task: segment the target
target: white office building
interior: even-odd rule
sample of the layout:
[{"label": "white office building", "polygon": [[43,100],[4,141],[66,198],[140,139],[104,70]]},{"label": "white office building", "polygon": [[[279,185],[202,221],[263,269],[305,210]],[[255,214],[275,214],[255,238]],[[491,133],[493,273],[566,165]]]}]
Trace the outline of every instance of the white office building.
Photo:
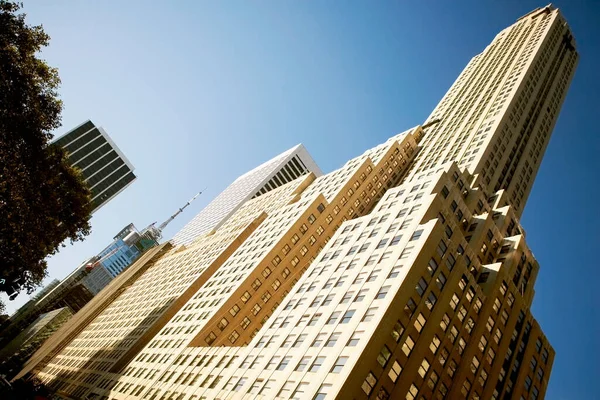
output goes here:
[{"label": "white office building", "polygon": [[300,176],[313,172],[317,177],[323,173],[303,145],[299,144],[239,177],[221,193],[199,213],[182,229],[172,239],[176,245],[189,244],[202,235],[219,227],[248,200],[259,196],[294,180]]}]

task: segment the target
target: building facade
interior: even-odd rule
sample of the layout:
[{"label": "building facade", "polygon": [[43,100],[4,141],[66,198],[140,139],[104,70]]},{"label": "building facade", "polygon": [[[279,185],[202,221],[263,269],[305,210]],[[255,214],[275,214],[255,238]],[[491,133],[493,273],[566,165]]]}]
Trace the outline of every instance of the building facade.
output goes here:
[{"label": "building facade", "polygon": [[9,379],[21,370],[24,363],[45,341],[49,337],[64,324],[68,321],[73,314],[70,308],[64,307],[49,312],[41,315],[29,326],[25,329],[14,339],[0,350],[0,373]]},{"label": "building facade", "polygon": [[84,178],[91,190],[93,207],[93,213],[121,192],[135,180],[134,167],[120,150],[103,128],[96,126],[89,120],[79,126],[52,141],[53,144],[63,147],[67,152],[70,163],[81,170]]},{"label": "building facade", "polygon": [[[106,290],[116,297],[81,311],[91,317],[65,325],[53,341],[39,350],[20,375],[32,371],[63,398],[114,399],[436,399],[542,399],[545,394],[555,353],[530,311],[539,265],[528,247],[519,219],[578,58],[569,29],[559,11],[550,5],[533,11],[499,34],[483,53],[473,59],[425,124],[395,136],[346,163],[342,168],[319,177],[311,173],[246,200],[209,234],[200,235],[184,247],[165,248],[163,255],[139,260]],[[485,96],[496,93],[491,102]]]},{"label": "building facade", "polygon": [[133,263],[145,250],[158,244],[157,240],[151,235],[145,233],[145,231],[138,231],[134,224],[128,224],[114,237],[112,242],[96,256],[82,264],[79,269],[85,272],[85,276],[82,280],[82,282],[92,294],[96,295],[114,279],[119,274]]},{"label": "building facade", "polygon": [[472,59],[428,118],[426,123],[439,120],[428,132],[416,161],[412,166],[409,178],[417,176],[425,170],[453,160],[473,174],[480,175],[487,192],[491,194],[501,190],[520,215],[524,207],[578,62],[578,57],[573,36],[564,18],[557,9],[546,7],[537,9],[518,19],[516,23],[501,31],[483,51]]},{"label": "building facade", "polygon": [[319,176],[323,174],[304,146],[300,144],[264,163],[238,178],[214,199],[173,237],[173,242],[178,245],[188,245],[200,236],[220,227],[224,222],[248,200],[268,192],[311,172]]}]

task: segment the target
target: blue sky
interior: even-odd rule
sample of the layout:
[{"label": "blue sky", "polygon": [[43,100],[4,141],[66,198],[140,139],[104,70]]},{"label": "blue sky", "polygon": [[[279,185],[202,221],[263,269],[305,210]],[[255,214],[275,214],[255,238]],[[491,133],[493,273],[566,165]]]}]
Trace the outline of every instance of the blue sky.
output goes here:
[{"label": "blue sky", "polygon": [[[30,23],[42,23],[53,40],[43,56],[59,70],[62,79],[63,127],[59,134],[89,119],[106,129],[135,166],[138,180],[92,218],[93,233],[85,242],[67,247],[49,261],[50,277],[62,278],[87,257],[99,252],[123,226],[133,221],[140,229],[151,222],[164,220],[202,187],[208,190],[165,231],[169,238],[240,174],[302,141],[326,173],[368,148],[424,120],[472,56],[483,50],[497,32],[543,2],[512,0],[358,2],[348,1],[207,2],[121,1],[85,2],[36,0],[25,4]],[[598,66],[600,62],[600,1],[556,1],[572,27],[582,58],[523,217],[528,242],[541,264],[533,310],[557,353],[547,399],[588,399],[598,395],[593,383],[600,375],[597,362],[600,352],[596,337],[600,330],[596,284],[599,240],[598,185],[600,143],[596,118],[600,114]],[[22,296],[8,305],[10,311],[28,299]]]}]

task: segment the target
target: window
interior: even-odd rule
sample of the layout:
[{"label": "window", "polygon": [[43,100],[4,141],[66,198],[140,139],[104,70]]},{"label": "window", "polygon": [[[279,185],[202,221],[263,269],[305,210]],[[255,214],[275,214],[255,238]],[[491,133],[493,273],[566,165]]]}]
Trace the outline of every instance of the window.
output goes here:
[{"label": "window", "polygon": [[228,320],[226,318],[222,318],[218,324],[217,323],[217,327],[221,330],[224,330],[225,328],[228,324]]},{"label": "window", "polygon": [[285,369],[289,363],[291,359],[291,356],[285,356],[279,364],[276,369],[279,371],[281,371]]},{"label": "window", "polygon": [[440,364],[443,366],[444,366],[448,359],[449,355],[449,351],[444,347],[440,351],[438,359]]},{"label": "window", "polygon": [[266,291],[261,297],[262,301],[265,303],[267,303],[270,299],[272,297],[269,291]]},{"label": "window", "polygon": [[406,339],[402,347],[402,350],[406,356],[409,356],[412,351],[413,348],[415,343],[411,336],[409,334]]},{"label": "window", "polygon": [[444,332],[446,331],[449,325],[450,321],[450,319],[448,315],[446,314],[445,313],[440,322],[440,326]]},{"label": "window", "polygon": [[311,345],[311,347],[319,347],[323,342],[324,341],[327,334],[328,333],[319,333]]},{"label": "window", "polygon": [[440,273],[436,278],[436,283],[437,287],[442,291],[446,283],[447,279],[443,273],[441,271]]},{"label": "window", "polygon": [[381,299],[385,298],[391,287],[392,286],[386,286],[382,287],[376,296],[375,299]]},{"label": "window", "polygon": [[437,248],[437,252],[440,257],[443,257],[447,249],[447,246],[443,240],[441,240]]},{"label": "window", "polygon": [[277,291],[278,289],[281,285],[280,281],[277,279],[271,284],[273,285],[271,285],[274,291]]},{"label": "window", "polygon": [[338,373],[341,371],[349,357],[341,356],[342,357],[338,357],[338,358],[333,366],[330,371],[330,373]]},{"label": "window", "polygon": [[308,382],[301,382],[292,394],[292,395],[291,399],[298,400],[305,398],[304,394],[309,384]]},{"label": "window", "polygon": [[435,259],[431,258],[427,266],[427,270],[429,273],[429,274],[433,276],[438,267],[438,265]]},{"label": "window", "polygon": [[426,307],[430,310],[432,310],[437,301],[437,299],[436,295],[432,292],[430,292],[425,301],[425,303]]},{"label": "window", "polygon": [[466,378],[461,388],[461,392],[465,397],[468,396],[471,386],[471,382],[467,379]]},{"label": "window", "polygon": [[205,337],[205,342],[209,345],[210,345],[216,340],[216,336],[212,330],[206,338]]},{"label": "window", "polygon": [[293,344],[292,347],[295,348],[299,347],[304,340],[306,339],[307,335],[308,334],[300,334],[296,340]]},{"label": "window", "polygon": [[295,382],[293,381],[287,381],[279,392],[277,396],[283,397],[284,398],[288,398],[290,397],[290,393],[292,389],[295,385]]},{"label": "window", "polygon": [[391,351],[390,350],[386,345],[384,345],[377,357],[377,361],[384,369],[391,355]]},{"label": "window", "polygon": [[344,324],[348,323],[351,319],[355,312],[355,310],[348,310],[344,315],[340,321],[340,324]]},{"label": "window", "polygon": [[482,301],[478,298],[476,298],[474,305],[475,306],[473,306],[476,313],[479,314],[480,311],[482,306]]},{"label": "window", "polygon": [[432,371],[428,380],[427,385],[431,390],[433,390],[439,379],[439,378],[438,374],[434,371]]},{"label": "window", "polygon": [[486,346],[487,346],[487,340],[485,336],[482,336],[480,339],[478,346],[479,350],[482,352],[484,351]]},{"label": "window", "polygon": [[450,272],[453,268],[456,262],[456,260],[452,254],[448,254],[445,261],[446,266]]},{"label": "window", "polygon": [[355,347],[358,343],[360,339],[360,336],[365,332],[361,331],[355,331],[351,337],[348,341],[346,345],[348,347]]},{"label": "window", "polygon": [[441,342],[440,338],[436,335],[433,336],[435,337],[433,337],[429,347],[430,351],[435,355],[439,347]]},{"label": "window", "polygon": [[546,349],[544,349],[541,356],[542,360],[545,364],[547,364],[548,358],[548,350]]},{"label": "window", "polygon": [[427,288],[427,282],[422,278],[420,278],[420,279],[415,287],[416,290],[419,295],[422,296],[426,290]]},{"label": "window", "polygon": [[247,379],[243,377],[241,378],[240,378],[236,385],[233,387],[233,391],[239,391],[239,390],[245,383]]},{"label": "window", "polygon": [[236,304],[234,304],[232,308],[229,311],[232,316],[236,316],[239,311],[240,311],[240,307]]},{"label": "window", "polygon": [[376,247],[376,249],[380,249],[384,247],[387,243],[388,238],[385,238],[381,240]]},{"label": "window", "polygon": [[324,362],[326,358],[325,356],[318,356],[310,367],[308,371],[309,372],[317,372]]},{"label": "window", "polygon": [[399,274],[399,272],[402,267],[403,266],[395,266],[391,271],[388,276],[387,279],[389,279],[396,278]]},{"label": "window", "polygon": [[426,320],[423,314],[421,313],[419,313],[414,323],[414,326],[418,333],[419,331],[419,334],[422,330],[426,322]]},{"label": "window", "polygon": [[427,373],[430,367],[430,364],[428,360],[424,358],[418,370],[418,372],[421,377],[421,378],[425,378],[425,376]]},{"label": "window", "polygon": [[490,347],[488,350],[486,357],[486,359],[490,365],[492,365],[495,357],[495,351]]},{"label": "window", "polygon": [[416,397],[418,393],[418,389],[416,385],[412,384],[411,383],[411,387],[410,387],[408,392],[406,395],[406,399],[409,400],[414,400]]},{"label": "window", "polygon": [[450,305],[453,310],[456,310],[457,307],[460,301],[460,300],[455,292],[451,298]]},{"label": "window", "polygon": [[420,230],[415,231],[410,239],[410,241],[414,241],[419,239],[422,235],[423,231],[423,229],[418,229]]},{"label": "window", "polygon": [[321,306],[325,306],[329,305],[332,301],[332,300],[335,295],[334,294],[330,294],[326,296],[321,305]]},{"label": "window", "polygon": [[441,191],[441,195],[442,194],[444,198],[447,198],[449,194],[449,191],[446,186],[444,186]]},{"label": "window", "polygon": [[316,323],[322,314],[320,313],[316,313],[318,314],[314,314],[312,318],[310,320],[308,324],[308,326],[312,326],[316,325]]},{"label": "window", "polygon": [[340,302],[340,304],[344,304],[348,302],[350,302],[349,301],[354,293],[355,292],[346,292]]},{"label": "window", "polygon": [[539,368],[537,372],[537,379],[541,382],[543,380],[544,374],[544,370],[541,368]]},{"label": "window", "polygon": [[341,313],[340,311],[336,311],[332,313],[329,318],[326,322],[326,325],[333,324],[334,324],[337,319]]},{"label": "window", "polygon": [[322,384],[317,393],[313,398],[312,400],[323,400],[325,399],[327,395],[329,390],[332,386],[331,384]]},{"label": "window", "polygon": [[453,233],[453,230],[449,227],[451,226],[446,226],[445,231],[445,233],[448,239],[450,239]]},{"label": "window", "polygon": [[251,294],[247,291],[245,291],[243,295],[242,295],[240,299],[245,303],[251,298]]},{"label": "window", "polygon": [[412,317],[413,314],[416,309],[416,304],[412,298],[409,298],[408,302],[407,303],[404,308],[404,311],[409,318]]},{"label": "window", "polygon": [[536,352],[539,354],[541,350],[542,346],[542,342],[539,337],[536,341],[536,345],[535,343],[536,348]]},{"label": "window", "polygon": [[370,394],[377,383],[377,380],[375,376],[372,372],[370,372],[365,379],[361,387],[364,393],[368,395],[370,395]]},{"label": "window", "polygon": [[394,361],[390,370],[388,374],[388,376],[394,383],[397,381],[398,377],[402,371],[402,368],[398,361]]},{"label": "window", "polygon": [[332,334],[329,338],[325,344],[325,347],[333,347],[341,335],[341,333],[335,332],[336,333],[332,333]]},{"label": "window", "polygon": [[474,356],[471,363],[470,368],[471,372],[475,375],[479,367],[480,363],[479,359],[475,356]]},{"label": "window", "polygon": [[254,290],[258,290],[258,289],[261,285],[262,284],[260,280],[259,279],[255,279],[255,280],[256,281],[252,282],[251,286],[253,289]]},{"label": "window", "polygon": [[228,338],[231,343],[233,343],[239,338],[239,334],[235,329],[229,336]]},{"label": "window", "polygon": [[295,371],[299,371],[301,372],[305,370],[308,365],[309,361],[311,357],[309,356],[304,356],[299,362],[296,367],[295,370]]},{"label": "window", "polygon": [[467,313],[467,312],[466,308],[462,305],[461,305],[459,310],[457,314],[460,321],[463,322],[466,317]]}]

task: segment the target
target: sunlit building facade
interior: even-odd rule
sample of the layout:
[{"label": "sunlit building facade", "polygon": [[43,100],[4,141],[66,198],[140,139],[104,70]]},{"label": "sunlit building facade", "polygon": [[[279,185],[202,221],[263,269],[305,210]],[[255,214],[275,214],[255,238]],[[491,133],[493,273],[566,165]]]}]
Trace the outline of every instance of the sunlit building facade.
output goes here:
[{"label": "sunlit building facade", "polygon": [[572,35],[558,10],[550,6],[533,11],[499,34],[487,48],[472,60],[424,125],[407,130],[324,175],[306,174],[245,201],[218,226],[183,246],[164,249],[164,255],[140,259],[104,290],[115,297],[82,310],[91,317],[68,322],[61,330],[66,339],[57,338],[36,353],[21,374],[31,371],[65,398],[114,399],[514,399],[543,399],[555,353],[530,311],[539,265],[528,247],[519,219],[577,62]]},{"label": "sunlit building facade", "polygon": [[299,144],[239,177],[214,199],[173,237],[173,242],[178,245],[188,245],[199,237],[219,227],[248,200],[261,195],[312,172],[317,176],[322,175],[321,171],[303,145]]}]

